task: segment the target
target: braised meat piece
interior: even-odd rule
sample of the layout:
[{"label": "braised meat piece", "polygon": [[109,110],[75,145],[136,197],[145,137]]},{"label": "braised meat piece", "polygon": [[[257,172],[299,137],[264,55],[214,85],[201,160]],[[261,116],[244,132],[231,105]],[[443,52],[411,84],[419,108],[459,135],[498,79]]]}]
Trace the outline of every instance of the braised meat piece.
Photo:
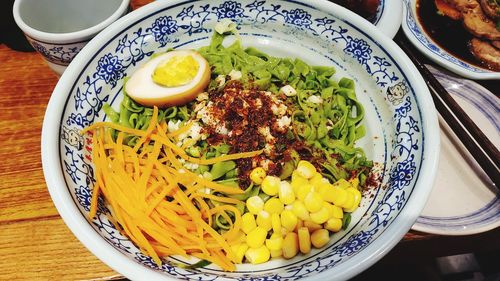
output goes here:
[{"label": "braised meat piece", "polygon": [[435,3],[438,10],[441,14],[446,16],[454,20],[458,20],[462,19],[462,13],[453,5],[449,3],[445,0],[435,0]]},{"label": "braised meat piece", "polygon": [[481,40],[474,37],[469,43],[469,48],[472,54],[479,60],[487,67],[492,70],[496,71],[500,71],[500,49],[496,48],[490,42]]},{"label": "braised meat piece", "polygon": [[500,30],[498,30],[496,21],[492,18],[488,17],[488,13],[483,10],[483,5],[478,2],[480,1],[485,2],[488,7],[495,5],[487,0],[435,0],[437,9],[443,14],[455,20],[463,19],[464,28],[476,37],[495,41],[500,39]]},{"label": "braised meat piece", "polygon": [[469,10],[463,13],[463,23],[466,29],[474,35],[474,36],[486,39],[493,40],[500,40],[500,31],[496,27],[496,22],[486,16],[481,7],[477,5],[477,7]]},{"label": "braised meat piece", "polygon": [[434,0],[438,13],[454,20],[461,20],[463,27],[475,38],[468,42],[468,47],[473,56],[477,59],[484,65],[490,69],[496,71],[500,71],[500,27],[500,6],[498,0]]},{"label": "braised meat piece", "polygon": [[488,0],[480,0],[480,2],[482,9],[487,16],[493,19],[497,19],[496,20],[500,19],[500,7],[496,2]]},{"label": "braised meat piece", "polygon": [[458,10],[462,12],[466,12],[471,9],[473,9],[479,6],[479,3],[476,1],[478,0],[444,0],[447,2]]}]

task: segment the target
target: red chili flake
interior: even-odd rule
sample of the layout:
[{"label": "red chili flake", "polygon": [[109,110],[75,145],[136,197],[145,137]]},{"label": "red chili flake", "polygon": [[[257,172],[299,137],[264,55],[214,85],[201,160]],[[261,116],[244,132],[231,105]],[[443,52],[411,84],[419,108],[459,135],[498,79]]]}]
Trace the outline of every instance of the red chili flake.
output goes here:
[{"label": "red chili flake", "polygon": [[[221,143],[225,143],[231,146],[231,153],[245,152],[258,150],[266,148],[266,143],[274,147],[265,155],[261,154],[251,159],[240,159],[236,161],[238,169],[239,183],[241,188],[246,188],[250,182],[248,176],[252,169],[261,165],[261,161],[268,160],[268,174],[273,175],[279,175],[285,162],[290,160],[290,156],[288,150],[293,147],[293,142],[286,138],[287,130],[279,130],[276,124],[277,116],[273,113],[272,106],[282,103],[277,96],[273,97],[269,92],[262,91],[255,87],[248,85],[245,89],[240,81],[231,80],[221,89],[216,89],[209,92],[209,96],[213,106],[210,107],[209,112],[211,117],[218,121],[215,126],[224,126],[228,130],[228,134],[217,133],[216,127],[205,125],[203,132],[210,134],[207,140],[210,145],[216,145]],[[263,136],[259,130],[266,127],[269,127],[269,132],[273,137],[271,141],[266,140],[266,136]]]}]

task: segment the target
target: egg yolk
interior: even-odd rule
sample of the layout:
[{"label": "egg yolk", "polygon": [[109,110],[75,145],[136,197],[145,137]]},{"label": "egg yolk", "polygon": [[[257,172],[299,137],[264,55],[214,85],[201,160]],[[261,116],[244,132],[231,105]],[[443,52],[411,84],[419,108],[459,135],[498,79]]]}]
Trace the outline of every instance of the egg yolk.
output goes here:
[{"label": "egg yolk", "polygon": [[200,65],[192,56],[186,55],[184,56],[174,56],[167,60],[161,63],[156,67],[152,76],[153,81],[158,84],[163,86],[170,87],[174,87],[181,86],[187,84],[194,79],[198,72]]}]

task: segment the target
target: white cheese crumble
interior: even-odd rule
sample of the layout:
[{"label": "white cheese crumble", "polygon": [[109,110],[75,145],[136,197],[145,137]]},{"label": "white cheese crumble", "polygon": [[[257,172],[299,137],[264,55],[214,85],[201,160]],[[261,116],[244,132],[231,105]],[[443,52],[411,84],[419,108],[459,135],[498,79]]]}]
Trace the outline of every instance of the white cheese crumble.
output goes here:
[{"label": "white cheese crumble", "polygon": [[187,162],[183,164],[184,167],[192,171],[196,170],[199,166],[198,164],[189,162]]},{"label": "white cheese crumble", "polygon": [[273,163],[271,160],[267,159],[262,159],[264,160],[261,160],[259,164],[260,164],[260,168],[261,166],[264,170],[268,171],[269,169],[269,165]]},{"label": "white cheese crumble", "polygon": [[208,94],[207,92],[203,92],[199,94],[198,95],[196,99],[197,101],[201,101],[208,100]]},{"label": "white cheese crumble", "polygon": [[205,102],[201,101],[201,102],[196,104],[194,110],[194,112],[197,112],[204,108],[206,106]]},{"label": "white cheese crumble", "polygon": [[287,107],[285,104],[281,103],[279,104],[273,104],[271,107],[271,109],[274,115],[282,116],[283,115],[286,113]]},{"label": "white cheese crumble", "polygon": [[171,133],[178,130],[181,122],[182,121],[178,120],[175,122],[171,120],[169,120],[167,124],[167,129],[169,133]]},{"label": "white cheese crumble", "polygon": [[226,78],[225,75],[218,75],[215,79],[216,84],[217,82],[218,87],[222,87],[225,83],[226,82]]},{"label": "white cheese crumble", "polygon": [[274,140],[274,135],[273,137],[270,131],[270,128],[267,126],[263,127],[261,127],[258,129],[259,133],[265,137],[267,143],[268,142],[272,142],[270,141]]},{"label": "white cheese crumble", "polygon": [[283,130],[289,127],[291,123],[291,118],[285,115],[278,119],[276,125],[277,123],[278,129]]},{"label": "white cheese crumble", "polygon": [[229,132],[225,125],[226,124],[221,124],[223,125],[217,125],[215,129],[216,133],[224,135],[228,135]]},{"label": "white cheese crumble", "polygon": [[233,69],[233,70],[230,71],[228,75],[230,76],[231,80],[237,80],[241,79],[242,75],[241,71],[238,71]]},{"label": "white cheese crumble", "polygon": [[286,85],[282,87],[281,87],[279,91],[279,92],[284,94],[288,97],[295,96],[297,93],[295,89],[290,85]]},{"label": "white cheese crumble", "polygon": [[324,101],[323,100],[320,96],[315,95],[311,95],[307,100],[309,102],[315,104],[320,104]]},{"label": "white cheese crumble", "polygon": [[232,20],[228,18],[225,18],[223,19],[215,25],[215,31],[220,34],[237,31],[236,29],[236,25]]},{"label": "white cheese crumble", "polygon": [[261,108],[262,106],[262,100],[260,98],[256,98],[254,102],[254,103],[256,107],[257,108]]},{"label": "white cheese crumble", "polygon": [[201,132],[202,128],[198,122],[194,122],[193,120],[193,124],[190,127],[188,131],[188,135],[196,142],[196,141],[200,140],[201,136]]},{"label": "white cheese crumble", "polygon": [[271,154],[272,150],[273,152],[274,146],[275,145],[268,143],[266,143],[264,149],[264,153],[267,155]]}]

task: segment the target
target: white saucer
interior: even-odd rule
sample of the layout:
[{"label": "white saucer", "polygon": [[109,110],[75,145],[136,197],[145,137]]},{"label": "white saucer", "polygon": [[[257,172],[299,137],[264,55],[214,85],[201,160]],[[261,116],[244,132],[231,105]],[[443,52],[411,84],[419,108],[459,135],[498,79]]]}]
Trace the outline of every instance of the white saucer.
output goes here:
[{"label": "white saucer", "polygon": [[[425,207],[412,229],[423,232],[446,235],[466,235],[484,232],[500,226],[500,193],[495,188],[480,167],[456,137],[443,119],[439,117],[441,132],[441,150],[438,171],[433,190]],[[500,101],[495,95],[475,82],[456,77],[428,66],[429,69],[462,107],[495,145],[498,149],[500,146]]]}]

